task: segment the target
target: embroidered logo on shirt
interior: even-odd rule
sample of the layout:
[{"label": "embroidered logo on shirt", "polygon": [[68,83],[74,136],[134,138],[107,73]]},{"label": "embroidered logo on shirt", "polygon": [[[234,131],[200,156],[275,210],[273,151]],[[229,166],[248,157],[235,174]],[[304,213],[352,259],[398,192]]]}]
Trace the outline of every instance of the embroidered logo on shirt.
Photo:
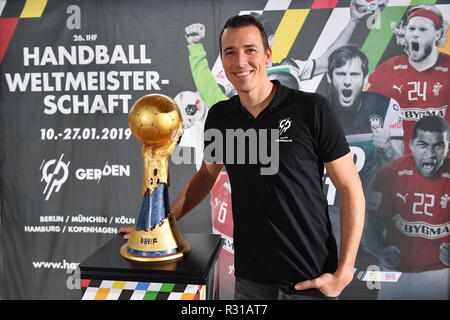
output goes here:
[{"label": "embroidered logo on shirt", "polygon": [[372,131],[373,131],[377,129],[382,127],[383,126],[383,122],[382,118],[378,115],[372,115],[368,118],[370,125]]},{"label": "embroidered logo on shirt", "polygon": [[408,194],[407,192],[404,196],[398,192],[397,191],[396,196],[402,199],[405,204],[406,202],[406,198],[408,195]]},{"label": "embroidered logo on shirt", "polygon": [[280,133],[279,131],[280,136],[284,133],[291,127],[292,121],[291,122],[290,118],[288,118],[281,120],[279,123],[279,127]]},{"label": "embroidered logo on shirt", "polygon": [[408,69],[408,65],[395,65],[397,66],[393,66],[394,71],[395,70],[400,69],[404,70]]},{"label": "embroidered logo on shirt", "polygon": [[440,203],[442,208],[445,209],[447,208],[447,204],[449,200],[450,202],[450,196],[449,198],[448,194],[443,195],[445,196],[441,196],[441,198]]},{"label": "embroidered logo on shirt", "polygon": [[398,171],[398,174],[399,176],[404,175],[413,175],[413,171],[411,170],[402,170]]},{"label": "embroidered logo on shirt", "polygon": [[394,84],[392,88],[398,90],[400,94],[402,93],[402,89],[403,85],[400,86],[400,87]]},{"label": "embroidered logo on shirt", "polygon": [[443,87],[441,83],[440,85],[440,82],[439,82],[435,84],[433,88],[433,92],[435,96],[438,96],[441,88]]},{"label": "embroidered logo on shirt", "polygon": [[286,136],[283,136],[292,125],[292,120],[290,120],[290,117],[289,117],[279,121],[279,126],[278,124],[279,130],[279,140],[276,141],[281,142],[291,142],[293,141]]},{"label": "embroidered logo on shirt", "polygon": [[448,68],[446,67],[439,66],[435,66],[435,67],[434,69],[439,71],[448,72]]}]

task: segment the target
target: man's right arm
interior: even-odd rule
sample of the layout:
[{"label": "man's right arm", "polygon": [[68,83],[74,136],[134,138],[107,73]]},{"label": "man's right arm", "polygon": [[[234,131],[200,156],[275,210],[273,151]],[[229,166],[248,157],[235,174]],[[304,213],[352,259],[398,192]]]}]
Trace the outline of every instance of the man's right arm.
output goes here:
[{"label": "man's right arm", "polygon": [[172,204],[170,212],[175,215],[176,219],[179,220],[194,208],[209,194],[215,183],[219,174],[223,168],[224,164],[210,164],[203,161],[200,169],[189,181],[183,189],[173,204]]}]

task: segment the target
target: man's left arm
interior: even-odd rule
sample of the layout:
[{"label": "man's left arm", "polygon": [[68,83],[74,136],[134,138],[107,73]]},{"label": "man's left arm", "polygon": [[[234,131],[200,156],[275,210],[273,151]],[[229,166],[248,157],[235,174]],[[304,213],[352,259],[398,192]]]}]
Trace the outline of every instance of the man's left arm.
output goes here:
[{"label": "man's left arm", "polygon": [[364,224],[365,206],[365,201],[361,182],[357,171],[353,161],[353,157],[351,153],[347,153],[346,155],[325,164],[326,170],[334,185],[339,193],[341,199],[340,204],[341,244],[337,271],[333,273],[326,273],[314,279],[301,282],[294,287],[298,290],[302,290],[314,288],[319,290],[327,296],[333,297],[338,296],[341,292],[351,281],[353,277],[355,261],[361,238]]}]

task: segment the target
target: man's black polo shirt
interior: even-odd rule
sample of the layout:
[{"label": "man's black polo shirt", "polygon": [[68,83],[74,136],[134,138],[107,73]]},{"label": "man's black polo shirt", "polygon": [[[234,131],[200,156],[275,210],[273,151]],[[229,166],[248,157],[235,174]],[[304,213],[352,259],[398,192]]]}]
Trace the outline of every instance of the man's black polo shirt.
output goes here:
[{"label": "man's black polo shirt", "polygon": [[[340,124],[326,100],[321,95],[293,90],[273,81],[277,86],[275,96],[269,105],[255,118],[240,104],[238,96],[219,102],[210,109],[205,125],[205,137],[210,129],[218,129],[222,133],[224,161],[230,180],[232,193],[232,206],[234,225],[235,275],[253,281],[281,285],[290,287],[301,281],[314,278],[326,272],[334,272],[337,267],[337,249],[328,215],[327,202],[322,190],[323,162],[329,162],[341,157],[350,151]],[[270,166],[258,160],[256,164],[249,163],[251,156],[249,150],[255,147],[255,139],[245,145],[245,164],[239,164],[235,161],[226,161],[227,129],[240,129],[259,133],[266,129],[266,136],[257,134],[257,147],[265,140],[270,152],[270,129],[278,129],[279,166],[277,172],[271,175],[261,175],[261,168]],[[209,144],[215,142],[213,137],[210,142],[205,138],[205,151]],[[234,147],[235,160],[238,147]]]}]

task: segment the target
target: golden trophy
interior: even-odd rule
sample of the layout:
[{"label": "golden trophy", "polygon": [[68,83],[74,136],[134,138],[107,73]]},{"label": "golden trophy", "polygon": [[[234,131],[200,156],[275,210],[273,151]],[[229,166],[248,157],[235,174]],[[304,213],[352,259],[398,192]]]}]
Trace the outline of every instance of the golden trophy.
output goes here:
[{"label": "golden trophy", "polygon": [[184,239],[178,227],[176,219],[170,212],[168,193],[169,180],[168,161],[172,153],[179,141],[183,132],[180,111],[174,100],[167,96],[159,94],[150,94],[138,99],[130,110],[128,121],[131,130],[136,139],[144,144],[142,149],[143,167],[143,180],[142,191],[143,199],[140,214],[136,225],[131,232],[127,243],[121,247],[120,254],[124,257],[131,260],[148,262],[165,261],[179,258],[186,254],[190,251],[190,245]]}]

